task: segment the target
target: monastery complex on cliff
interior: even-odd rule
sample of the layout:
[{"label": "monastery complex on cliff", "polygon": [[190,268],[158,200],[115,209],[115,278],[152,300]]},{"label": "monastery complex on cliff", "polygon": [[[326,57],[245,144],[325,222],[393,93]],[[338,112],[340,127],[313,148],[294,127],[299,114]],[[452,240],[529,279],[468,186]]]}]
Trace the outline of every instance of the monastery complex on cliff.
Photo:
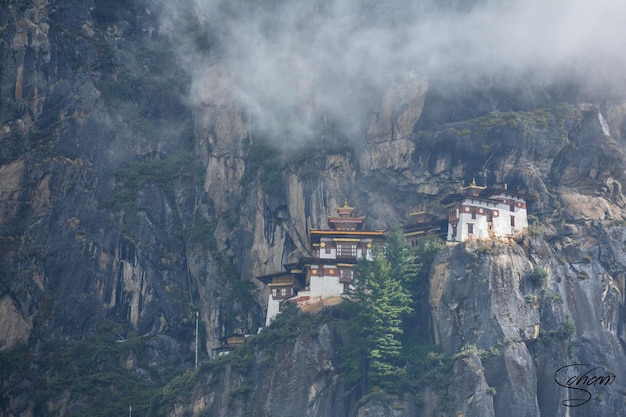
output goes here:
[{"label": "monastery complex on cliff", "polygon": [[[372,247],[384,244],[385,230],[363,230],[364,216],[354,216],[355,209],[347,204],[337,209],[337,216],[328,217],[328,229],[309,231],[309,243],[312,256],[302,257],[295,263],[285,265],[284,271],[256,278],[268,286],[270,290],[266,318],[266,325],[270,324],[285,302],[295,302],[301,308],[314,305],[338,303],[348,291],[356,262],[363,257],[370,260]],[[416,245],[423,236],[437,235],[451,243],[477,239],[502,239],[526,232],[528,227],[526,204],[528,199],[526,195],[508,190],[506,185],[502,188],[479,186],[473,181],[469,186],[461,188],[460,192],[448,195],[442,200],[442,204],[447,210],[447,218],[441,218],[424,212],[412,213],[416,221],[403,227],[404,236],[411,245]]]},{"label": "monastery complex on cliff", "polygon": [[349,287],[357,260],[362,258],[371,259],[371,250],[376,245],[381,245],[384,241],[384,230],[362,231],[364,217],[356,217],[352,215],[356,208],[345,205],[337,209],[338,217],[328,217],[329,230],[310,230],[309,239],[313,257],[301,257],[297,263],[285,265],[285,271],[256,278],[269,285],[270,289],[266,319],[267,326],[278,312],[281,304],[286,301],[296,302],[300,307],[326,300],[340,300],[342,295],[347,292]]}]

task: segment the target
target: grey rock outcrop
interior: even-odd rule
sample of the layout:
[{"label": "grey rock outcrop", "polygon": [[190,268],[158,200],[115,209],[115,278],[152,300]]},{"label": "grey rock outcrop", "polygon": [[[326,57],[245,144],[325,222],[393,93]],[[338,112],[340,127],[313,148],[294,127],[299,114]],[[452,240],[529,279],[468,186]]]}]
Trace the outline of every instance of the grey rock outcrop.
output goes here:
[{"label": "grey rock outcrop", "polygon": [[[138,399],[134,412],[159,415],[273,416],[282,415],[335,416],[543,416],[624,415],[625,370],[626,213],[623,99],[583,101],[575,94],[550,94],[541,86],[530,86],[526,97],[510,97],[493,86],[467,85],[456,106],[439,107],[437,103],[455,103],[454,91],[444,98],[428,78],[411,70],[372,91],[353,138],[332,124],[334,117],[317,108],[315,79],[307,69],[298,82],[298,114],[317,127],[314,141],[283,149],[255,129],[255,120],[230,93],[233,67],[214,44],[205,47],[204,85],[192,84],[189,63],[174,52],[183,42],[160,24],[163,3],[127,0],[114,7],[108,1],[9,1],[0,5],[0,375],[2,416],[61,416],[90,413],[126,413],[125,383],[135,383],[156,400]],[[411,221],[407,214],[417,208],[445,216],[441,198],[474,178],[481,184],[505,183],[530,195],[530,233],[510,241],[477,241],[449,246],[437,257],[430,274],[431,337],[454,362],[445,394],[426,385],[413,395],[356,400],[343,384],[337,352],[343,341],[340,321],[323,324],[313,337],[306,332],[268,358],[256,351],[248,376],[234,365],[193,375],[195,317],[198,311],[201,371],[229,334],[254,333],[262,322],[266,294],[252,277],[279,271],[284,264],[308,254],[308,230],[325,227],[326,217],[346,200],[366,217],[367,228],[386,228]],[[563,366],[576,363],[597,365],[617,376],[612,386],[593,386],[591,403],[571,409],[562,404],[574,393],[554,383],[554,373]],[[208,376],[191,384],[191,392],[178,397],[175,384],[192,375]],[[534,271],[545,270],[545,283],[531,280]],[[194,33],[204,40],[201,24]]]}]

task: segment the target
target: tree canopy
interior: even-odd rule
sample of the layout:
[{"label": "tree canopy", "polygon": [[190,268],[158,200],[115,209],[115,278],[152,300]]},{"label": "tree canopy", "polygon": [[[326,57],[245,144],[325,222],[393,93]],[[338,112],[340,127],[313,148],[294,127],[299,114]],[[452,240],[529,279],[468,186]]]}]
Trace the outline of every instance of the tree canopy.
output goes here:
[{"label": "tree canopy", "polygon": [[417,252],[406,243],[401,229],[394,229],[389,234],[384,247],[374,247],[370,257],[361,259],[356,266],[350,292],[351,297],[346,306],[350,319],[349,329],[352,339],[345,347],[343,352],[346,383],[357,388],[360,396],[375,388],[391,392],[397,389],[399,380],[405,372],[405,361],[403,357],[403,337],[405,322],[410,320],[416,301],[419,297],[418,290],[424,287],[416,282],[420,276],[428,275],[421,273],[423,264],[417,262]]}]

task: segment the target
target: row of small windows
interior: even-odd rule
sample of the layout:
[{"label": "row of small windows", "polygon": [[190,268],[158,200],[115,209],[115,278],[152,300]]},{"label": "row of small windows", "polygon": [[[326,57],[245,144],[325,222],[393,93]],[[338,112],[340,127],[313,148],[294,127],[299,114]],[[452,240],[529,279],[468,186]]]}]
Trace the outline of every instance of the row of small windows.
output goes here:
[{"label": "row of small windows", "polygon": [[[471,209],[471,217],[472,219],[476,219],[477,211],[478,210],[474,207],[472,208]],[[516,206],[517,205],[513,202],[509,204],[509,209],[511,212],[515,212]],[[449,212],[449,217],[454,218],[456,218],[456,209],[451,209]],[[491,216],[492,212],[491,210],[487,209],[486,210],[488,216]],[[469,211],[467,206],[464,211]],[[480,210],[482,214],[483,209],[480,209]]]},{"label": "row of small windows", "polygon": [[338,244],[337,247],[337,256],[340,257],[356,257],[357,253],[357,249],[355,244],[346,245],[344,244]]},{"label": "row of small windows", "polygon": [[[355,244],[337,244],[336,248],[338,257],[357,257],[357,248]],[[331,249],[330,245],[324,246],[325,254],[331,254]]]},{"label": "row of small windows", "polygon": [[[487,213],[487,220],[488,222],[492,222],[493,220],[493,215],[492,211],[488,210]],[[477,219],[477,217],[476,210],[472,210],[471,215],[471,219]]]},{"label": "row of small windows", "polygon": [[279,288],[273,288],[272,291],[272,296],[275,298],[280,296],[283,297],[294,295],[294,289],[292,288],[283,288],[277,289]]},{"label": "row of small windows", "polygon": [[[467,232],[470,236],[471,235],[474,233],[474,224],[472,223],[468,223],[467,226]],[[511,227],[515,227],[515,216],[511,216],[510,219],[510,225]],[[453,230],[453,234],[456,234],[456,227],[454,227]]]}]

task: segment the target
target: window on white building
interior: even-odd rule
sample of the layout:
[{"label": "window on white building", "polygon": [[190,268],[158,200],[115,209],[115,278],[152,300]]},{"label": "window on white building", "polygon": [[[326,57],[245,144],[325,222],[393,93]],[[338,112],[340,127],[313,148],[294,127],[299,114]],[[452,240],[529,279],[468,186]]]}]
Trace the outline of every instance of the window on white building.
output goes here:
[{"label": "window on white building", "polygon": [[511,216],[510,219],[510,223],[511,227],[515,227],[515,216]]},{"label": "window on white building", "polygon": [[468,231],[467,231],[469,235],[472,235],[474,231],[474,224],[470,223],[467,224],[468,227]]},{"label": "window on white building", "polygon": [[355,244],[337,244],[337,257],[356,257],[357,252]]},{"label": "window on white building", "polygon": [[340,281],[351,280],[352,280],[353,274],[353,270],[350,268],[344,268],[340,269]]}]

